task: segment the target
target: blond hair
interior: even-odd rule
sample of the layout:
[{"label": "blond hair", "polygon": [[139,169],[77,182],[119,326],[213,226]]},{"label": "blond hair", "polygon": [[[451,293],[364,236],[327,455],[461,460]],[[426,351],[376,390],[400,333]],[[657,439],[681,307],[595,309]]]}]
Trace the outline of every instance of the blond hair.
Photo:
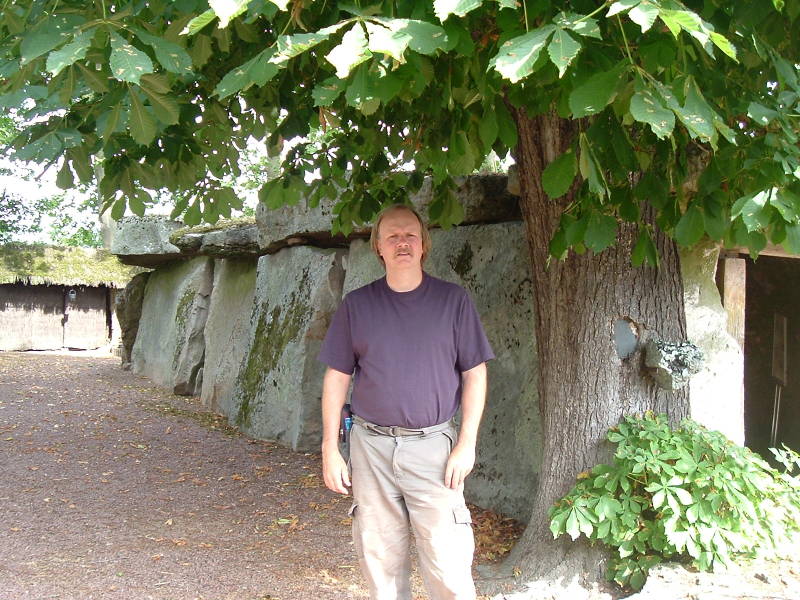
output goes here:
[{"label": "blond hair", "polygon": [[396,203],[382,209],[378,214],[372,227],[370,237],[370,245],[381,263],[385,265],[385,261],[379,252],[378,246],[379,236],[379,228],[382,221],[388,214],[398,210],[405,210],[411,212],[416,218],[420,224],[422,245],[422,253],[421,264],[423,264],[431,247],[431,239],[430,234],[420,214],[411,206],[401,203]]}]

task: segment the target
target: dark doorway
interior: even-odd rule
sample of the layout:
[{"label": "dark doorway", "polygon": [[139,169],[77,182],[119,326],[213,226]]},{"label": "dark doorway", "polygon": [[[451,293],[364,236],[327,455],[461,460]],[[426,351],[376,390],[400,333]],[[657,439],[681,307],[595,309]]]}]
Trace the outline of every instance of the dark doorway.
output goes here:
[{"label": "dark doorway", "polygon": [[[780,405],[776,433],[776,446],[783,443],[796,450],[800,450],[800,356],[800,260],[761,255],[756,261],[747,260],[746,293],[744,371],[745,391],[745,429],[746,445],[766,458],[773,457],[767,448],[771,447],[776,391],[780,394]],[[773,346],[776,342],[775,327],[776,318],[780,325],[785,317],[785,344],[786,376],[785,387],[773,374]],[[783,360],[781,338],[778,333],[778,361]]]}]

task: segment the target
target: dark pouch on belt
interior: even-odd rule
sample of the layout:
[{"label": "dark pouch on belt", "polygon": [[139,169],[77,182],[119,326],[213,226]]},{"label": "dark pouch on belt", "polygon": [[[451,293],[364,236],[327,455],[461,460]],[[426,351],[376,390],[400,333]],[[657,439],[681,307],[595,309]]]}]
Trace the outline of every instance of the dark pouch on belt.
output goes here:
[{"label": "dark pouch on belt", "polygon": [[353,423],[353,417],[350,404],[345,404],[342,409],[341,414],[339,438],[341,443],[348,444],[349,442],[350,431]]}]

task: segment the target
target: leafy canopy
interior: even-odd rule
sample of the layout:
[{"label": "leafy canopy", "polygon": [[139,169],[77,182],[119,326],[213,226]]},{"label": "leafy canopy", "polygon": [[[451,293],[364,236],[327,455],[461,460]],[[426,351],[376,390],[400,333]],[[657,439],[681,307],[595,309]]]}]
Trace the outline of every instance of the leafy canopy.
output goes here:
[{"label": "leafy canopy", "polygon": [[650,227],[642,219],[642,203],[652,205],[658,225],[686,247],[706,236],[758,252],[770,241],[800,253],[800,87],[797,24],[800,1],[749,2],[656,0],[572,1],[461,0],[348,2],[299,0],[58,1],[30,0],[8,4],[0,17],[0,109],[28,105],[29,124],[13,142],[15,157],[58,165],[62,186],[92,180],[94,160],[103,163],[98,188],[115,218],[129,209],[140,215],[152,200],[147,188],[164,187],[177,197],[174,214],[191,224],[228,215],[241,201],[221,180],[238,172],[237,158],[251,135],[277,155],[287,139],[306,138],[286,151],[279,180],[266,182],[259,195],[269,207],[336,197],[334,230],[346,231],[371,217],[380,206],[419,188],[425,174],[434,182],[430,218],[444,225],[460,221],[463,212],[453,196],[453,177],[471,173],[493,149],[500,157],[520,144],[516,124],[521,115],[555,114],[578,122],[571,148],[547,166],[541,179],[545,192],[565,205],[560,227],[549,245],[553,256],[562,256],[570,248],[599,252],[614,243],[619,221],[638,223],[640,235],[632,256],[635,263],[658,263]]}]

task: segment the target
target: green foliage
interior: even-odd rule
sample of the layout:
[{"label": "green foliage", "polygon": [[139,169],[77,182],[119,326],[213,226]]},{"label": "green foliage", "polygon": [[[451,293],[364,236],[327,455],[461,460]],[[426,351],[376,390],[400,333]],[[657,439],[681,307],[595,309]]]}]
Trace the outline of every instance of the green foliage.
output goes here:
[{"label": "green foliage", "polygon": [[29,206],[21,202],[17,197],[4,191],[0,191],[0,245],[13,241],[19,236],[41,232],[41,211],[39,206]]},{"label": "green foliage", "polygon": [[[177,200],[175,214],[192,223],[231,216],[229,181],[240,176],[240,155],[252,139],[282,159],[280,185],[266,182],[261,194],[274,207],[299,201],[315,207],[323,198],[336,199],[334,231],[347,232],[372,217],[380,207],[418,190],[424,175],[433,179],[435,201],[430,217],[444,226],[457,222],[463,209],[451,199],[455,177],[475,171],[490,153],[528,157],[536,154],[518,146],[517,120],[547,114],[573,123],[572,160],[561,159],[546,172],[546,192],[559,200],[565,215],[550,247],[556,257],[572,248],[599,252],[615,242],[619,221],[640,226],[634,263],[658,264],[644,205],[652,206],[658,227],[686,246],[705,236],[758,253],[770,242],[794,250],[800,246],[800,76],[799,0],[765,3],[695,0],[543,1],[534,3],[488,0],[381,1],[364,7],[347,2],[217,1],[82,3],[25,1],[11,3],[0,17],[0,108],[23,107],[27,124],[11,143],[16,158],[57,165],[66,184],[72,174],[86,184],[92,156],[101,164],[99,188],[105,208],[117,217],[129,209],[138,213],[155,200],[142,189],[163,189]],[[311,140],[320,131],[321,138],[284,148],[287,140]]]},{"label": "green foliage", "polygon": [[710,431],[688,419],[672,430],[664,416],[648,414],[643,417],[627,417],[607,434],[608,440],[617,446],[612,465],[602,464],[579,476],[577,485],[550,510],[551,530],[555,537],[566,534],[574,540],[583,535],[593,542],[600,542],[614,550],[608,568],[608,577],[621,585],[639,589],[643,586],[649,569],[663,560],[685,561],[704,571],[725,568],[737,556],[774,556],[785,543],[800,539],[800,475],[791,475],[795,468],[800,469],[800,455],[786,447],[772,451],[785,468],[785,472],[778,471],[750,450],[734,444],[718,432]]},{"label": "green foliage", "polygon": [[4,114],[0,116],[0,144],[4,145],[11,141],[19,132],[14,120],[9,116]]}]

